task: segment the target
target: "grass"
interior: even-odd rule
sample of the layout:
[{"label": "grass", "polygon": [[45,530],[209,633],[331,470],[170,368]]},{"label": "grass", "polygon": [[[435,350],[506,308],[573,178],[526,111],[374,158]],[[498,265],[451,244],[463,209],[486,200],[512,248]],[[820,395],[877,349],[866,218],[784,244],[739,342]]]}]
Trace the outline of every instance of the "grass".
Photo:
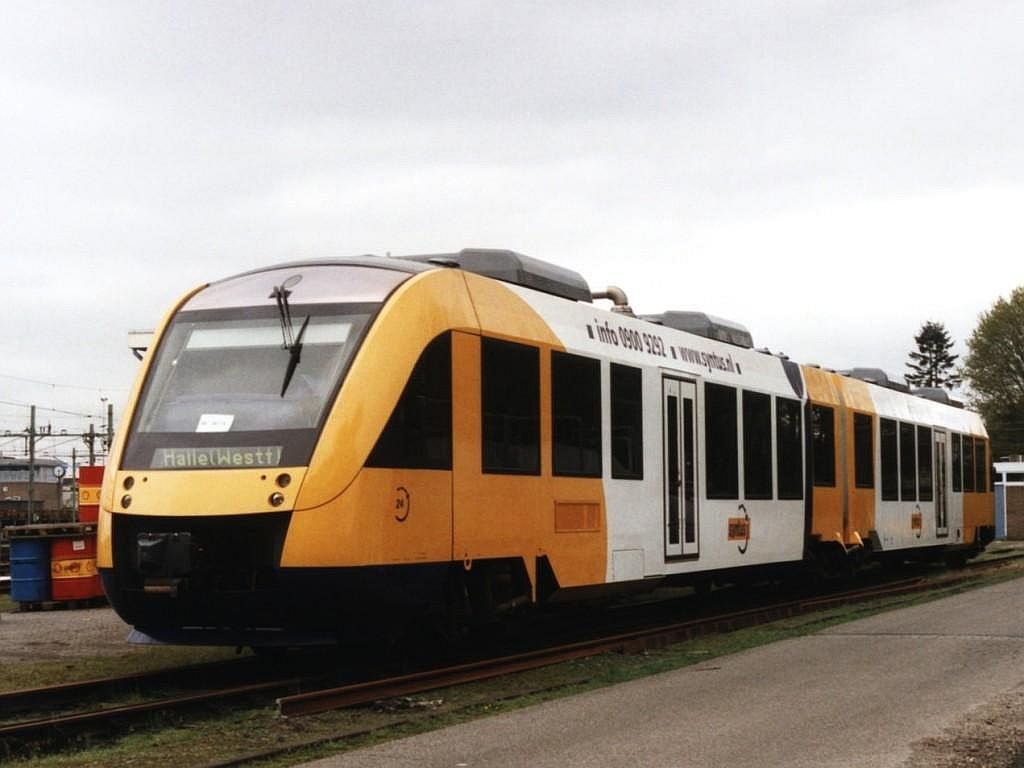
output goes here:
[{"label": "grass", "polygon": [[0,667],[0,692],[47,686],[60,683],[131,674],[231,658],[235,656],[234,648],[196,648],[171,646],[132,647],[127,645],[123,654],[91,657],[74,657],[30,663],[6,664]]}]

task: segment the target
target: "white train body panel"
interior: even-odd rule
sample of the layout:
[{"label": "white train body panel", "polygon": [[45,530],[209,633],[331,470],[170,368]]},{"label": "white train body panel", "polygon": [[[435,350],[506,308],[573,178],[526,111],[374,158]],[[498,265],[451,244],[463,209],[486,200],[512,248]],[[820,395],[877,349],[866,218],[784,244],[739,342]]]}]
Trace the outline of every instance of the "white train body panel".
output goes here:
[{"label": "white train body panel", "polygon": [[[510,284],[512,289],[544,319],[569,353],[642,368],[644,413],[644,475],[642,480],[611,479],[606,471],[604,482],[608,544],[608,582],[799,561],[803,555],[806,507],[804,499],[744,499],[708,499],[705,463],[701,455],[705,441],[704,382],[724,385],[741,390],[800,400],[779,358],[757,351],[719,342],[585,304],[573,303]],[[665,382],[678,382],[690,389],[694,402],[696,489],[696,540],[676,548],[667,544],[666,513],[665,410],[662,406]],[[604,467],[611,466],[610,390],[606,364],[603,368],[602,446]],[[743,520],[750,537],[730,533],[730,521]],[[743,465],[739,463],[739,488],[744,488]],[[742,419],[739,419],[737,441],[742,444]],[[772,489],[780,487],[773,466]]]},{"label": "white train body panel", "polygon": [[[952,467],[953,451],[951,442],[954,435],[988,435],[978,414],[880,387],[872,387],[872,396],[878,417],[930,428],[935,449],[933,473],[939,472],[939,461],[943,464],[942,487],[936,486],[932,500],[885,500],[879,487],[876,494],[876,528],[883,550],[896,550],[961,544],[964,540],[964,493],[954,488]],[[881,476],[881,436],[876,434],[876,476]],[[945,504],[945,516],[937,513],[937,506]]]}]

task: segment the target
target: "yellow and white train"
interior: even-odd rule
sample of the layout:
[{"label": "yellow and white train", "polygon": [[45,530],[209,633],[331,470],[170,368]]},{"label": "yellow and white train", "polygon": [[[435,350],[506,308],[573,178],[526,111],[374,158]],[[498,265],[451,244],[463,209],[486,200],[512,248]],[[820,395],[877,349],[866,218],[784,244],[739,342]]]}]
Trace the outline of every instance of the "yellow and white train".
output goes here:
[{"label": "yellow and white train", "polygon": [[[449,255],[297,262],[249,272],[195,289],[172,308],[159,328],[129,401],[124,425],[113,445],[102,492],[98,563],[107,595],[120,615],[142,635],[162,641],[266,645],[332,641],[372,626],[430,617],[485,618],[511,606],[669,583],[704,584],[803,565],[841,570],[863,558],[965,558],[982,550],[994,531],[987,433],[977,414],[926,397],[808,366],[756,350],[741,326],[692,312],[636,317],[616,289],[595,295],[577,273],[508,251],[465,250]],[[616,301],[610,312],[593,304],[594,297]]]}]

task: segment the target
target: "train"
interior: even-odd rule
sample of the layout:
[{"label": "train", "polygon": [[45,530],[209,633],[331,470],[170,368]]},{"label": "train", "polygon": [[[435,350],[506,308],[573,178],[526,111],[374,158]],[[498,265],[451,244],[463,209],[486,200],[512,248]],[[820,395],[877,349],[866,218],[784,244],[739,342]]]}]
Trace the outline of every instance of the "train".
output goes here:
[{"label": "train", "polygon": [[844,574],[868,562],[942,559],[960,563],[982,551],[995,534],[990,445],[982,418],[936,391],[912,392],[873,368],[836,372],[756,348],[747,327],[696,310],[637,315],[621,288],[593,291],[578,272],[509,250],[465,249],[455,253],[294,261],[249,271],[195,288],[171,307],[154,333],[111,449],[101,494],[97,562],[105,593],[138,642],[281,646],[340,642],[369,630],[430,622],[446,628],[484,623],[520,609],[676,585],[699,588],[782,573]]}]

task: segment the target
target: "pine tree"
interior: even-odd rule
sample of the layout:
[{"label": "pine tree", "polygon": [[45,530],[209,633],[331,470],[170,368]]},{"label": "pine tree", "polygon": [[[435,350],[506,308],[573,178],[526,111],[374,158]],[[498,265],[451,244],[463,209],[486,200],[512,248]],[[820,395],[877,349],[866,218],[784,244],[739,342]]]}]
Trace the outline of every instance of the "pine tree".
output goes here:
[{"label": "pine tree", "polygon": [[906,364],[909,371],[904,378],[909,385],[919,387],[930,387],[952,389],[961,384],[962,376],[953,367],[959,356],[948,354],[954,344],[944,324],[928,321],[914,338],[918,350],[909,352],[910,361]]}]

